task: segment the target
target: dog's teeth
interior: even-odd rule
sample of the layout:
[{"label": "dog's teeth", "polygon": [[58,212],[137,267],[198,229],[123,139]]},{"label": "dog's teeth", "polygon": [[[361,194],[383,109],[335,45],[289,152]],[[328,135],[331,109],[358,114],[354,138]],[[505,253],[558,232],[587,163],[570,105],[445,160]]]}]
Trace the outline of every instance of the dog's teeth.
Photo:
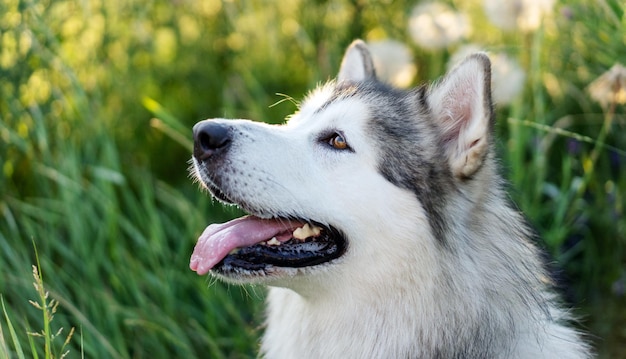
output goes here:
[{"label": "dog's teeth", "polygon": [[236,248],[232,250],[229,253],[229,255],[233,255],[238,253],[240,249],[238,248]]},{"label": "dog's teeth", "polygon": [[309,225],[307,222],[303,227],[299,228],[296,229],[293,233],[293,237],[300,240],[303,240],[307,238],[312,237],[318,236],[321,232],[321,228],[316,226]]},{"label": "dog's teeth", "polygon": [[276,239],[278,238],[274,237],[272,238],[266,242],[268,246],[269,245],[272,246],[276,246],[281,245],[281,242]]}]

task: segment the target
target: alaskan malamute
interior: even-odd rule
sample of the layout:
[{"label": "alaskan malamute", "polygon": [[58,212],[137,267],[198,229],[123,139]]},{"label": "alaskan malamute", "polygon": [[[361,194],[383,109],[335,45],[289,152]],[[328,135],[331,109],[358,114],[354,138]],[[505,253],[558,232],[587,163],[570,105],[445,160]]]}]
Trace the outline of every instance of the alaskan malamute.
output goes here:
[{"label": "alaskan malamute", "polygon": [[355,41],[346,51],[337,79],[313,91],[284,125],[275,126],[244,120],[209,119],[194,125],[193,174],[218,200],[239,206],[250,215],[222,224],[211,224],[200,237],[191,258],[190,268],[202,275],[208,273],[234,283],[262,283],[269,286],[267,324],[261,347],[264,358],[587,358],[592,356],[583,338],[568,325],[569,316],[559,305],[524,217],[509,204],[494,156],[494,119],[490,89],[490,61],[484,53],[470,56],[435,85],[400,91],[377,80],[371,57],[364,42]]}]

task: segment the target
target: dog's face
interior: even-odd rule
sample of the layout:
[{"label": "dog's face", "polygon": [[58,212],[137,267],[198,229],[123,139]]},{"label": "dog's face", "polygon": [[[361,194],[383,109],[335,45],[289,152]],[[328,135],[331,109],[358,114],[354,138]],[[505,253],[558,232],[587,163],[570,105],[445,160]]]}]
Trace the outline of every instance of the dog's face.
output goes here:
[{"label": "dog's face", "polygon": [[468,60],[437,87],[400,91],[376,81],[370,55],[362,42],[355,42],[347,51],[337,80],[314,91],[285,125],[275,126],[244,120],[205,119],[194,126],[193,174],[215,197],[226,203],[238,205],[251,215],[225,224],[208,226],[199,240],[191,260],[191,267],[200,274],[211,271],[233,282],[263,282],[294,287],[303,279],[308,283],[329,273],[344,274],[347,280],[359,280],[354,273],[365,278],[389,272],[391,268],[378,268],[377,253],[384,251],[398,259],[398,268],[408,265],[418,251],[423,262],[429,260],[427,253],[445,244],[446,219],[443,214],[448,192],[457,190],[478,173],[487,155],[491,117],[488,61],[484,55]]}]

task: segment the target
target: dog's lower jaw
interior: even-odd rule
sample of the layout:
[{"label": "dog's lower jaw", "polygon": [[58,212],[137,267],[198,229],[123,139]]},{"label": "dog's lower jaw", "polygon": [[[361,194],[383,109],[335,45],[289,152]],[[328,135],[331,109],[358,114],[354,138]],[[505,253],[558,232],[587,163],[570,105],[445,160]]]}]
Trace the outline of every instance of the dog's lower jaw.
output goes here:
[{"label": "dog's lower jaw", "polygon": [[276,287],[289,288],[299,291],[297,293],[306,294],[310,288],[303,283],[312,283],[317,274],[326,272],[328,268],[335,266],[342,259],[337,259],[329,262],[310,267],[303,267],[299,268],[285,267],[267,266],[261,270],[254,271],[238,268],[231,268],[226,272],[219,268],[210,271],[210,274],[228,283],[243,285],[250,284],[256,285],[260,284],[270,287]]}]

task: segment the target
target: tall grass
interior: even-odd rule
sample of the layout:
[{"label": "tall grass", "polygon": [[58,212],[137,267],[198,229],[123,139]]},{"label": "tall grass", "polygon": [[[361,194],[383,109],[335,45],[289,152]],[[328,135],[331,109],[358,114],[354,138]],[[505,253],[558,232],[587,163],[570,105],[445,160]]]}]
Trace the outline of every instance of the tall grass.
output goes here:
[{"label": "tall grass", "polygon": [[[190,200],[177,190],[161,182],[135,174],[135,178],[126,177],[113,169],[117,164],[111,140],[101,134],[93,140],[100,146],[102,157],[86,158],[70,146],[54,164],[39,164],[36,170],[40,177],[38,183],[42,196],[25,199],[9,198],[7,215],[20,218],[15,232],[2,235],[3,244],[15,247],[20,240],[28,243],[28,236],[36,243],[41,257],[41,264],[51,296],[60,306],[57,322],[62,327],[82,327],[85,356],[98,358],[157,357],[201,357],[206,353],[217,358],[231,351],[250,353],[254,350],[255,331],[240,330],[254,320],[251,314],[236,309],[251,298],[237,289],[228,291],[220,285],[209,286],[205,279],[197,278],[186,270],[193,239],[197,233],[211,218],[203,209],[210,206],[204,195]],[[5,252],[2,271],[5,275],[2,290],[11,307],[20,308],[21,315],[15,317],[19,328],[42,323],[20,304],[20,298],[26,303],[29,286],[22,274],[33,261],[33,250],[26,244],[21,252]],[[72,351],[80,353],[79,347],[72,342]]]},{"label": "tall grass", "polygon": [[[3,81],[0,130],[4,141],[2,145],[3,171],[0,204],[0,292],[3,298],[5,318],[0,323],[11,335],[3,335],[3,357],[59,357],[68,351],[67,358],[83,356],[93,358],[247,357],[255,353],[258,321],[252,312],[263,291],[233,289],[197,276],[187,269],[194,239],[210,221],[221,220],[230,213],[216,210],[207,196],[198,193],[190,183],[176,188],[152,175],[148,164],[122,151],[133,148],[123,145],[113,136],[117,133],[100,111],[107,101],[96,91],[89,91],[78,74],[59,53],[61,44],[56,42],[41,3],[20,2],[24,22],[9,30],[14,37],[31,36],[29,49],[14,49],[25,57],[26,63],[9,72],[11,76]],[[78,328],[80,339],[71,338],[60,355],[51,348],[57,328]],[[45,281],[33,289],[29,272],[36,259],[32,242],[36,245],[41,273],[46,273]],[[55,307],[54,322],[49,321],[52,308],[42,301],[39,310],[28,303],[31,298],[41,297],[44,284]],[[49,90],[43,91],[19,84],[43,73],[49,76],[40,79]],[[178,159],[180,166],[173,166],[185,177],[187,154]],[[138,126],[145,134],[151,131],[147,114]],[[21,96],[7,96],[7,89],[20,90]],[[141,107],[141,97],[137,97],[134,106]],[[161,155],[155,150],[155,163]]]},{"label": "tall grass", "polygon": [[[32,287],[24,274],[35,260],[31,239],[36,244],[52,300],[58,303],[55,323],[60,326],[81,328],[83,344],[71,341],[69,347],[72,353],[84,352],[87,357],[109,358],[203,357],[206,353],[211,357],[220,357],[232,351],[250,355],[255,347],[254,319],[251,312],[238,310],[248,301],[259,299],[237,289],[229,290],[218,284],[210,286],[206,279],[195,277],[187,268],[193,240],[208,221],[219,220],[220,216],[210,216],[206,211],[211,205],[205,195],[185,196],[181,191],[155,179],[144,169],[126,175],[118,170],[121,166],[114,141],[104,132],[95,128],[88,144],[81,148],[68,141],[59,141],[55,150],[30,147],[33,152],[52,154],[49,158],[34,163],[33,172],[38,194],[29,198],[5,197],[4,219],[7,224],[0,237],[3,246],[2,271],[3,275],[2,292],[10,307],[17,311],[12,322],[17,328],[49,327],[49,322],[41,320],[28,304]],[[27,333],[22,330],[17,333],[22,342],[27,342]],[[49,344],[36,345],[37,353],[42,348],[49,348]],[[41,138],[55,138],[49,134],[42,134]],[[36,344],[40,338],[31,338]]]},{"label": "tall grass", "polygon": [[[460,43],[433,52],[413,44],[405,28],[415,2],[365,3],[340,0],[313,2],[284,1],[277,4],[223,1],[175,2],[162,0],[118,1],[57,1],[3,0],[0,4],[0,271],[1,314],[0,319],[0,358],[44,357],[89,358],[234,358],[254,356],[260,331],[262,287],[231,287],[194,275],[187,267],[194,240],[208,223],[225,220],[241,213],[214,203],[187,178],[191,125],[204,117],[239,117],[278,123],[296,107],[275,93],[285,93],[297,99],[317,83],[333,77],[345,46],[356,36],[372,41],[391,37],[411,46],[417,68],[416,83],[437,78]],[[603,107],[594,102],[587,91],[589,84],[626,54],[622,39],[626,31],[623,4],[616,0],[561,1],[545,26],[531,33],[501,31],[487,21],[479,0],[446,2],[472,18],[473,32],[465,41],[481,42],[488,50],[506,52],[520,63],[527,77],[522,93],[509,105],[498,107],[498,129],[505,173],[512,183],[511,196],[535,225],[548,250],[563,271],[569,300],[582,310],[583,324],[601,339],[596,342],[601,355],[614,358],[625,352],[623,327],[626,322],[626,310],[623,305],[626,278],[625,165],[624,106]]]}]

